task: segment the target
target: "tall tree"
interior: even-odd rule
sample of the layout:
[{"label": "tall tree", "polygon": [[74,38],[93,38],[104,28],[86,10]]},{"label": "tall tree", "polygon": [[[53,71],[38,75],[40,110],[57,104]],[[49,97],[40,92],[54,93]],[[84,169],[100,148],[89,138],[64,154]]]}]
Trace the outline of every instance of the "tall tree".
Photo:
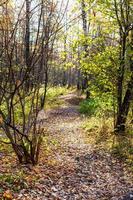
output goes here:
[{"label": "tall tree", "polygon": [[[132,52],[132,34],[133,28],[132,19],[133,9],[131,1],[125,0],[127,1],[115,0],[114,1],[114,5],[116,17],[119,28],[119,34],[120,42],[119,40],[120,50],[119,60],[118,79],[118,86],[117,84],[118,91],[117,96],[118,94],[118,109],[117,116],[116,127],[115,128],[117,132],[121,132],[125,131],[125,125],[131,102],[133,93],[132,87],[133,87],[133,74]],[[124,87],[125,75],[128,68],[128,63],[127,61],[129,58],[130,62],[129,60],[130,66],[130,70],[131,74],[129,82],[128,82],[126,90],[125,89]],[[127,51],[128,48],[130,48],[130,51]],[[128,37],[130,37],[130,39],[128,42]]]},{"label": "tall tree", "polygon": [[[86,0],[81,0],[81,5],[82,17],[83,31],[85,39],[84,46],[83,45],[84,51],[84,57],[85,59],[88,55],[88,49],[87,38],[89,30],[89,23],[87,19],[87,13],[88,15],[87,11],[87,7],[85,1]],[[90,95],[89,89],[88,86],[89,86],[88,83],[89,79],[88,81],[88,74],[86,71],[83,73],[82,88],[84,90],[86,90],[86,98],[88,99]]]},{"label": "tall tree", "polygon": [[[8,144],[11,144],[14,151],[20,163],[30,163],[34,165],[38,162],[39,154],[43,133],[43,129],[42,125],[43,121],[39,116],[45,102],[43,98],[43,105],[40,97],[45,97],[46,93],[48,66],[49,62],[51,62],[52,58],[53,45],[57,35],[62,18],[58,14],[58,5],[49,0],[46,1],[42,0],[35,2],[29,0],[25,0],[15,11],[15,19],[9,20],[11,18],[5,18],[6,28],[1,27],[0,32],[3,38],[2,43],[0,69],[0,131],[3,131],[6,135],[8,139]],[[4,12],[8,14],[8,5],[6,5]]]}]

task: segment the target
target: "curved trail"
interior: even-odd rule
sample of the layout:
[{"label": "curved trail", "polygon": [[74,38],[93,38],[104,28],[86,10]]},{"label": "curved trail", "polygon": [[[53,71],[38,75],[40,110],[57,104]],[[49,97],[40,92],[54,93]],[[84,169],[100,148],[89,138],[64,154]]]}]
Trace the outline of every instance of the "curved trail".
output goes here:
[{"label": "curved trail", "polygon": [[81,126],[84,119],[78,112],[78,97],[74,94],[69,94],[60,98],[66,103],[60,108],[49,111],[46,113],[44,125],[47,130],[49,134],[49,143],[52,149],[52,153],[47,156],[45,161],[42,154],[41,159],[41,163],[38,167],[41,173],[33,188],[21,191],[21,195],[17,199],[23,199],[32,200],[36,199],[41,200],[122,200],[125,194],[133,189],[130,177],[127,175],[122,163],[114,158],[108,153],[102,150],[98,150],[87,141],[86,133],[82,130]]}]

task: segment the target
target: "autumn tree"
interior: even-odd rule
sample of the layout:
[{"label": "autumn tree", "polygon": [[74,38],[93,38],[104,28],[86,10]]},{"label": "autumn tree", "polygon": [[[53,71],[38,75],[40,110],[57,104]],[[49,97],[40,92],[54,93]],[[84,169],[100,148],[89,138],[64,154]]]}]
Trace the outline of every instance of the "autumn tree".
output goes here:
[{"label": "autumn tree", "polygon": [[[117,86],[118,92],[117,90],[118,100],[118,109],[117,116],[116,127],[115,127],[117,132],[121,132],[125,131],[125,126],[128,114],[132,99],[133,91],[132,92],[133,82],[133,65],[132,54],[133,48],[132,50],[133,44],[133,27],[132,20],[133,9],[131,1],[125,0],[127,1],[115,0],[114,1],[114,5],[115,13],[117,21],[119,28],[119,59],[118,78],[118,82]],[[127,77],[127,73],[128,69],[130,71],[130,75],[131,76]],[[126,88],[125,85],[125,81],[126,83]],[[128,81],[126,80],[129,79]]]},{"label": "autumn tree", "polygon": [[[6,18],[6,23],[10,22],[10,26],[3,27],[0,31],[3,39],[2,42],[1,56],[0,71],[0,130],[6,134],[8,141],[3,140],[6,144],[11,144],[14,151],[20,163],[30,163],[34,165],[38,162],[40,147],[43,135],[43,118],[40,118],[40,112],[43,108],[45,100],[48,78],[48,71],[49,63],[52,58],[53,45],[56,38],[56,35],[59,29],[60,23],[63,17],[58,14],[58,5],[52,1],[46,0],[48,1],[41,0],[34,2],[27,0],[23,3],[20,3],[19,7],[14,8],[15,13],[14,18]],[[5,12],[8,13],[8,4],[6,4]]]}]

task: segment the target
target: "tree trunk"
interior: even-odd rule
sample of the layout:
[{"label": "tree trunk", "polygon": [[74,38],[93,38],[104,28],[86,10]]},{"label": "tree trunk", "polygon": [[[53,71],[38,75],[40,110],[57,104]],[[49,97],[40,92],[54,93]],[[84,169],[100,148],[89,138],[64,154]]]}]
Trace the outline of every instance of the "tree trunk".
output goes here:
[{"label": "tree trunk", "polygon": [[126,35],[123,35],[122,30],[120,30],[120,49],[121,47],[120,54],[120,66],[118,70],[118,91],[117,95],[118,107],[118,115],[121,111],[122,102],[123,92],[123,84],[125,69],[125,61],[126,45]]},{"label": "tree trunk", "polygon": [[[27,68],[30,68],[30,1],[28,0],[26,0],[26,25],[25,40],[25,60]],[[30,76],[28,73],[28,78],[27,78],[28,80],[26,82],[26,90],[28,91],[30,87],[30,82],[29,78]]]},{"label": "tree trunk", "polygon": [[[129,82],[128,86],[123,102],[121,106],[117,117],[116,126],[115,128],[116,132],[124,132],[125,130],[125,126],[127,118],[127,117],[129,110],[133,95],[133,74],[132,74],[130,82]],[[132,63],[133,65],[133,60]]]},{"label": "tree trunk", "polygon": [[[85,1],[83,0],[81,1],[82,15],[83,29],[85,40],[88,34],[89,27],[87,25],[87,17],[86,8]],[[83,75],[84,80],[82,82],[82,91],[84,91],[85,89],[86,94],[86,98],[87,100],[90,96],[90,92],[88,90],[88,75],[86,71],[84,74],[83,72],[84,77]],[[88,52],[88,47],[87,40],[84,45],[84,50],[85,54],[84,56],[86,59]]]},{"label": "tree trunk", "polygon": [[29,62],[30,52],[30,4],[29,0],[26,0],[26,26],[25,41],[25,51],[26,65],[29,66]]},{"label": "tree trunk", "polygon": [[77,74],[77,90],[80,90],[81,88],[81,74],[80,69],[78,69]]},{"label": "tree trunk", "polygon": [[[130,64],[131,76],[130,80],[128,84],[126,92],[123,101],[122,98],[123,79],[124,77],[124,67],[125,63],[124,63],[126,47],[126,35],[123,39],[122,57],[122,62],[121,60],[122,67],[121,69],[123,70],[122,73],[121,79],[117,80],[119,81],[118,84],[118,111],[116,124],[115,129],[116,132],[120,133],[125,131],[126,122],[130,106],[131,102],[133,98],[133,64],[132,53],[130,54],[132,55],[128,55],[129,57]],[[133,53],[133,45],[132,47],[133,41],[133,31],[132,29],[131,40],[130,47],[131,53],[132,51]]]}]

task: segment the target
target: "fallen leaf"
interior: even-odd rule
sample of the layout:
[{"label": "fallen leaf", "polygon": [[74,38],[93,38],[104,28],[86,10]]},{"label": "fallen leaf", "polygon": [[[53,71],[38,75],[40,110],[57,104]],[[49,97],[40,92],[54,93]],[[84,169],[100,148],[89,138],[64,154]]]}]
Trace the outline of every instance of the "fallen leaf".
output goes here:
[{"label": "fallen leaf", "polygon": [[13,196],[10,190],[8,190],[4,192],[3,197],[5,200],[12,200],[13,198]]}]

